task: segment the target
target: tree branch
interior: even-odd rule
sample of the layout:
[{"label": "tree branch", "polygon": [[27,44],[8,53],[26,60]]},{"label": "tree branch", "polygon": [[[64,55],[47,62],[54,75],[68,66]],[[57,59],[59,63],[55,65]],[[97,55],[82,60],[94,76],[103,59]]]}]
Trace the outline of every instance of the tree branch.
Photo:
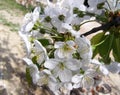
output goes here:
[{"label": "tree branch", "polygon": [[114,18],[109,22],[108,23],[101,25],[103,26],[96,27],[89,31],[83,34],[80,35],[83,36],[87,36],[93,33],[95,33],[99,31],[100,30],[107,30],[111,28],[113,26],[117,27],[118,26],[120,25],[120,17],[118,16]]}]

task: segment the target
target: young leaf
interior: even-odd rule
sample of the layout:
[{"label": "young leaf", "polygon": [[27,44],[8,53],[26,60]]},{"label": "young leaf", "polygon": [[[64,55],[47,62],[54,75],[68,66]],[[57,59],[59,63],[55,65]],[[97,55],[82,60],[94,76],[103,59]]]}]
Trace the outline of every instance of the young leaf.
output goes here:
[{"label": "young leaf", "polygon": [[91,42],[92,45],[97,45],[98,44],[103,40],[105,39],[103,39],[105,35],[105,34],[106,33],[102,32],[100,33],[99,33],[92,37]]}]

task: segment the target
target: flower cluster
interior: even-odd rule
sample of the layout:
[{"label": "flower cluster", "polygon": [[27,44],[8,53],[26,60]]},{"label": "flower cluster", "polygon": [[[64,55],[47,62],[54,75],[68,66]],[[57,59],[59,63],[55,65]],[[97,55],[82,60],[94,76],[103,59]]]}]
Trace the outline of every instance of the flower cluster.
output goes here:
[{"label": "flower cluster", "polygon": [[[47,0],[46,6],[41,4],[35,8],[33,12],[29,13],[26,14],[24,20],[23,25],[20,30],[19,33],[20,35],[23,39],[26,45],[26,50],[27,54],[24,60],[27,64],[29,69],[30,76],[32,79],[33,83],[40,86],[45,85],[47,85],[53,92],[54,90],[55,95],[60,95],[60,93],[62,93],[66,95],[70,95],[70,91],[73,89],[80,88],[84,88],[88,91],[99,85],[102,81],[101,82],[101,77],[105,75],[108,75],[109,72],[105,65],[94,59],[92,59],[92,47],[90,42],[87,38],[83,36],[81,38],[81,33],[79,32],[81,23],[85,20],[90,20],[92,16],[92,13],[96,11],[97,13],[97,4],[100,3],[104,2],[106,0],[89,0],[86,5],[84,0],[59,0],[55,3],[52,3]],[[99,10],[99,14],[103,12]],[[110,65],[109,68],[111,68]],[[89,3],[89,8],[88,6]]]}]

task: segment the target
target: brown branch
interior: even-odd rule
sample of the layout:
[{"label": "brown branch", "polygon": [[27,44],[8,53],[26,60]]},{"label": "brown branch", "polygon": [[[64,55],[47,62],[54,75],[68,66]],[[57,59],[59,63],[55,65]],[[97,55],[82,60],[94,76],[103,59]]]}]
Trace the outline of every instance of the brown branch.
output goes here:
[{"label": "brown branch", "polygon": [[83,36],[87,36],[93,33],[95,33],[99,31],[100,30],[104,30],[104,31],[109,29],[113,26],[117,27],[118,26],[120,25],[120,17],[118,16],[116,17],[109,22],[108,23],[101,25],[103,26],[96,27],[89,31],[83,34],[80,35]]}]

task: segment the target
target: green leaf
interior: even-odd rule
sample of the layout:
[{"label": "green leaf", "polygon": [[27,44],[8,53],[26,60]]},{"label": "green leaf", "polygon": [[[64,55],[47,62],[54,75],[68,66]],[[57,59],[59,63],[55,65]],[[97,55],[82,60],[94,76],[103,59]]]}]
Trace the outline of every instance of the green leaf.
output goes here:
[{"label": "green leaf", "polygon": [[113,44],[113,55],[115,59],[115,61],[120,62],[120,36],[119,38],[115,38]]},{"label": "green leaf", "polygon": [[26,71],[26,78],[29,85],[29,86],[32,85],[32,77],[31,77],[29,68],[27,66]]},{"label": "green leaf", "polygon": [[114,34],[109,34],[111,35],[107,35],[105,41],[101,44],[99,45],[98,50],[99,53],[102,58],[102,62],[103,60],[106,64],[109,63],[110,63],[110,56],[109,58],[110,54],[111,50],[112,50],[112,46],[114,38]]},{"label": "green leaf", "polygon": [[91,42],[92,45],[99,45],[97,44],[101,43],[101,41],[105,40],[103,39],[105,35],[105,34],[106,33],[102,32],[100,33],[99,33],[92,37]]},{"label": "green leaf", "polygon": [[49,40],[47,39],[38,39],[38,40],[43,46],[47,46],[50,45]]},{"label": "green leaf", "polygon": [[92,58],[94,58],[98,53],[98,48],[97,47],[93,47],[93,53]]},{"label": "green leaf", "polygon": [[99,33],[92,37],[91,41],[93,52],[93,57],[91,58],[93,58],[99,53],[98,49],[99,45],[103,43],[105,40],[105,34],[106,33],[102,32],[100,33]]}]

